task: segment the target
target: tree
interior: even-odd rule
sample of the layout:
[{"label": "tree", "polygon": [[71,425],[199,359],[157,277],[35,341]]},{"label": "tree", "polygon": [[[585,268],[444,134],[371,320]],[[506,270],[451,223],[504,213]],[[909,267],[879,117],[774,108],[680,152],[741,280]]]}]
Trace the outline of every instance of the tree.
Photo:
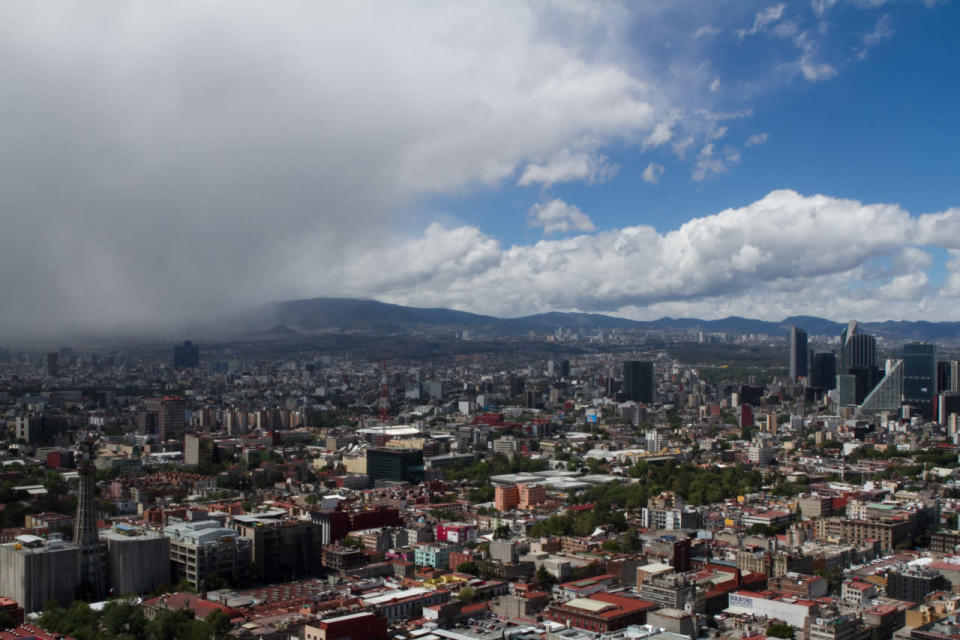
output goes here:
[{"label": "tree", "polygon": [[766,633],[767,636],[792,640],[795,635],[795,631],[793,627],[785,623],[773,623],[767,628]]},{"label": "tree", "polygon": [[230,621],[229,617],[223,611],[218,609],[211,612],[206,618],[203,623],[205,637],[211,640],[221,640],[227,638],[233,626]]},{"label": "tree", "polygon": [[620,536],[620,546],[623,551],[628,552],[638,550],[638,530],[634,527],[630,527]]},{"label": "tree", "polygon": [[456,570],[457,572],[464,573],[472,575],[478,575],[479,567],[477,563],[473,561],[468,561],[457,565]]},{"label": "tree", "polygon": [[316,495],[316,494],[311,493],[306,496],[305,501],[305,502],[310,505],[314,505],[317,503],[318,499]]},{"label": "tree", "polygon": [[511,531],[509,526],[505,525],[500,525],[494,532],[494,539],[509,539],[511,535]]},{"label": "tree", "polygon": [[125,600],[115,600],[107,603],[102,611],[101,623],[105,632],[118,640],[135,640],[144,636],[147,622],[139,606]]},{"label": "tree", "polygon": [[15,621],[8,613],[4,612],[0,612],[0,630],[3,630],[11,628],[15,626]]},{"label": "tree", "polygon": [[838,595],[841,593],[842,585],[844,577],[842,568],[834,567],[826,571],[822,569],[815,571],[816,575],[826,578],[828,583],[828,589],[831,594]]},{"label": "tree", "polygon": [[545,587],[549,587],[556,583],[557,579],[543,566],[540,566],[535,573],[535,578],[536,582]]},{"label": "tree", "polygon": [[148,623],[146,637],[150,640],[179,640],[197,637],[197,626],[192,609],[162,609],[158,611],[156,617]]},{"label": "tree", "polygon": [[459,599],[464,603],[470,603],[475,599],[476,595],[475,589],[471,587],[463,587],[459,593]]}]

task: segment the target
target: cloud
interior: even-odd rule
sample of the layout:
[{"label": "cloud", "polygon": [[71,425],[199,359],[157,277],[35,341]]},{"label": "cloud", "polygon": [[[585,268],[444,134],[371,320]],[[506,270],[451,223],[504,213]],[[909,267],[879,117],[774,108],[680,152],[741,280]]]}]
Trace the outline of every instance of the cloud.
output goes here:
[{"label": "cloud", "polygon": [[762,133],[754,134],[749,137],[745,143],[746,147],[758,146],[766,143],[769,139],[769,133]]},{"label": "cloud", "polygon": [[68,2],[5,4],[0,11],[0,57],[17,63],[0,66],[0,82],[10,99],[0,105],[0,205],[4,226],[0,238],[0,334],[17,336],[60,334],[67,331],[153,330],[180,326],[270,299],[318,294],[326,290],[328,266],[352,259],[416,221],[418,203],[430,195],[463,193],[517,179],[543,184],[572,179],[601,181],[615,169],[596,151],[611,143],[640,144],[671,107],[651,89],[657,78],[630,67],[622,7],[575,2],[549,8],[521,2],[484,6],[413,2],[396,5],[360,1],[331,6],[306,3],[270,5],[240,0],[234,2],[174,3],[118,2],[87,12]]},{"label": "cloud", "polygon": [[780,4],[773,5],[760,11],[755,14],[752,26],[748,29],[739,29],[735,32],[738,38],[743,39],[748,36],[757,34],[765,30],[770,25],[781,19],[784,13],[786,6],[785,2]]},{"label": "cloud", "polygon": [[642,173],[643,180],[651,184],[657,184],[664,173],[665,169],[663,166],[653,162],[650,162]]},{"label": "cloud", "polygon": [[[0,84],[11,98],[0,103],[0,301],[0,337],[63,335],[68,332],[174,329],[273,299],[329,294],[417,297],[415,282],[450,284],[447,293],[423,293],[465,303],[469,288],[481,284],[460,268],[460,259],[488,276],[517,256],[547,268],[566,256],[553,249],[548,257],[523,246],[504,249],[474,226],[449,230],[429,225],[436,196],[460,197],[480,190],[609,180],[616,172],[611,149],[667,148],[690,163],[694,181],[721,174],[739,161],[737,148],[719,145],[730,119],[749,117],[754,78],[729,77],[720,84],[711,62],[729,39],[705,37],[749,24],[744,34],[788,30],[782,4],[763,9],[706,9],[692,25],[668,6],[590,2],[466,4],[348,2],[340,4],[229,2],[177,3],[117,2],[82,11],[73,3],[54,0],[44,3],[5,3],[0,10],[0,58],[17,62],[0,66]],[[836,62],[817,57],[819,40],[799,33],[800,63],[791,55],[790,77],[829,78]],[[766,249],[760,244],[731,253],[739,266],[756,263]],[[600,297],[614,285],[572,275]],[[705,24],[692,47],[666,47],[693,32],[696,24]],[[622,229],[610,241],[646,234]],[[954,217],[924,223],[952,228]],[[362,272],[375,286],[345,277]],[[370,275],[388,263],[395,273]],[[754,73],[767,74],[772,61]]]},{"label": "cloud", "polygon": [[718,27],[708,25],[704,25],[697,29],[694,33],[694,38],[699,38],[717,35],[723,31]]},{"label": "cloud", "polygon": [[517,183],[521,186],[527,186],[541,182],[546,187],[558,183],[583,180],[589,184],[605,182],[615,176],[619,169],[616,165],[612,165],[605,156],[591,153],[573,153],[568,149],[563,149],[542,164],[530,164],[525,167]]},{"label": "cloud", "polygon": [[713,143],[710,143],[703,146],[698,154],[692,174],[692,179],[699,182],[712,175],[717,175],[726,173],[731,165],[739,163],[740,159],[740,153],[735,148],[727,146],[723,148],[721,152],[717,152]]},{"label": "cloud", "polygon": [[542,227],[545,234],[562,233],[573,231],[593,231],[595,227],[591,219],[576,206],[567,203],[560,199],[555,199],[545,203],[535,203],[528,213],[528,224],[533,227]]},{"label": "cloud", "polygon": [[[395,302],[428,306],[439,305],[503,315],[519,315],[557,309],[608,312],[637,317],[656,317],[671,313],[707,317],[735,314],[774,319],[801,312],[837,318],[952,318],[957,300],[940,296],[960,295],[960,232],[960,209],[915,217],[893,204],[869,204],[821,195],[807,196],[783,189],[748,205],[689,220],[678,229],[664,233],[643,225],[504,248],[475,227],[428,228],[427,237],[392,247],[384,259],[359,268],[355,262],[342,265],[330,274],[332,282]],[[923,247],[935,232],[950,232],[936,245],[951,248],[953,280],[942,292],[934,290],[925,271],[933,262]],[[889,262],[883,272],[872,272],[864,265],[879,258]],[[404,274],[409,260],[417,265],[407,284]],[[639,277],[619,278],[610,274],[635,274]],[[902,246],[906,238],[918,246]]]},{"label": "cloud", "polygon": [[860,60],[865,60],[871,49],[880,43],[892,37],[894,31],[892,25],[892,17],[888,14],[884,14],[877,19],[873,29],[862,37],[860,46],[855,49],[856,57]]}]

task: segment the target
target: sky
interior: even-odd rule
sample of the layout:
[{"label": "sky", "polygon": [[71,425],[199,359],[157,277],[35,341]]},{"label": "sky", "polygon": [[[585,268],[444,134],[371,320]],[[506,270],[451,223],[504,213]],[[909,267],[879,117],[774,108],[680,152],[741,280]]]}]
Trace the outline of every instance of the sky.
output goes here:
[{"label": "sky", "polygon": [[596,312],[633,318],[744,316],[772,320],[799,313],[843,320],[960,320],[960,128],[957,124],[960,3],[946,1],[662,2],[247,2],[239,0],[52,2],[10,1],[0,10],[0,337],[166,330],[224,317],[271,301],[320,296],[362,297],[415,306],[443,306],[501,317],[556,310]]}]

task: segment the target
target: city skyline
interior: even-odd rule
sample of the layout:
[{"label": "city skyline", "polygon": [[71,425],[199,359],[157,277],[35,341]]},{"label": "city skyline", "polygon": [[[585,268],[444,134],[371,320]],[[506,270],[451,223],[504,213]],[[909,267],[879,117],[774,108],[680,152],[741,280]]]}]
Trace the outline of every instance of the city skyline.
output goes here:
[{"label": "city skyline", "polygon": [[69,332],[154,331],[212,320],[272,301],[325,296],[368,298],[419,307],[444,307],[506,317],[549,311],[585,311],[638,319],[739,316],[775,320],[800,313],[831,318],[954,320],[960,292],[960,203],[954,192],[957,134],[950,117],[959,92],[950,54],[960,8],[948,2],[793,3],[486,5],[334,5],[262,8],[255,4],[233,3],[228,21],[221,5],[104,4],[100,11],[22,4],[3,8],[3,53],[17,63],[0,72],[12,100],[1,108],[4,232],[0,238],[4,334],[48,337]]}]

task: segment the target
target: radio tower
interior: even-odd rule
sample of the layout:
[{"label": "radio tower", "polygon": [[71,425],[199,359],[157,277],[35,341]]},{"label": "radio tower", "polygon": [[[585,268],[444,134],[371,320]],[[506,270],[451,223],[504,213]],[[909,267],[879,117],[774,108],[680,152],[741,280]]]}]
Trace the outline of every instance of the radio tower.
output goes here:
[{"label": "radio tower", "polygon": [[382,361],[381,384],[380,388],[379,409],[379,418],[385,427],[389,417],[389,398],[386,362],[385,357]]},{"label": "radio tower", "polygon": [[97,524],[95,493],[95,480],[96,470],[93,461],[96,455],[97,445],[97,436],[87,432],[78,442],[76,449],[78,462],[79,480],[77,511],[75,522],[74,541],[81,549],[80,571],[81,578],[80,582],[83,595],[90,601],[99,600],[105,594],[104,575]]}]

